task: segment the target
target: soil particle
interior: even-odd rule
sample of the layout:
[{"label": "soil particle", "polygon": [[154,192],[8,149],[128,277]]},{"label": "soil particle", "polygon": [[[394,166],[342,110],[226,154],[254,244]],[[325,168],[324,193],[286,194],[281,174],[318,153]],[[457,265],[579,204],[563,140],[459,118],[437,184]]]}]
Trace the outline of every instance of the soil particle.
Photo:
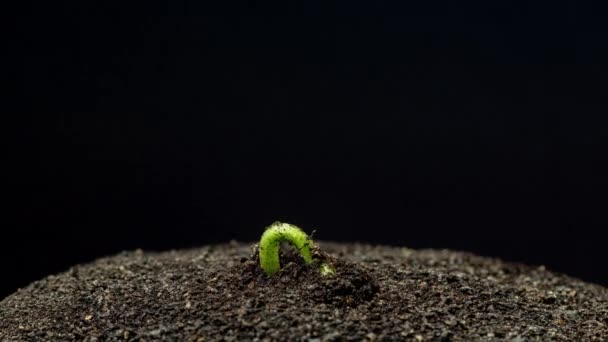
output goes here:
[{"label": "soil particle", "polygon": [[130,252],[74,267],[64,273],[38,281],[0,301],[0,341],[194,341],[227,340],[366,341],[387,340],[425,341],[532,341],[536,340],[577,341],[608,341],[608,289],[545,270],[457,252],[343,244],[321,243],[315,257],[335,265],[336,277],[322,277],[318,271],[318,265],[305,265],[292,249],[284,248],[281,253],[281,270],[273,277],[267,277],[259,267],[255,250],[250,244],[231,243],[191,250],[156,253]]}]

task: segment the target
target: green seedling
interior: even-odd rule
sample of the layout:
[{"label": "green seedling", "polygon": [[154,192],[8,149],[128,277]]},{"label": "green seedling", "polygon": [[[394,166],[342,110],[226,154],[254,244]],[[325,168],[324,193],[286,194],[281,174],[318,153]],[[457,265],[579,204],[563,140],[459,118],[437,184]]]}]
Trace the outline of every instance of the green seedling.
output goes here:
[{"label": "green seedling", "polygon": [[[271,276],[280,270],[279,254],[279,250],[281,242],[286,241],[295,247],[306,264],[310,264],[314,262],[312,254],[313,242],[310,237],[297,226],[285,223],[275,222],[265,230],[261,238],[259,246],[259,255],[260,265],[267,275]],[[328,276],[335,275],[335,271],[332,266],[326,263],[321,263],[319,270],[323,275]]]}]

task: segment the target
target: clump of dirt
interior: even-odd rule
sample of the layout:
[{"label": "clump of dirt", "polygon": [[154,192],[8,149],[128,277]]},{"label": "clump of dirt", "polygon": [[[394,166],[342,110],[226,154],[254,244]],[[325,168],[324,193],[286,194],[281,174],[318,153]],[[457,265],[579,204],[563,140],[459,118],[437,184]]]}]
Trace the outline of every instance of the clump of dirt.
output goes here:
[{"label": "clump of dirt", "polygon": [[318,270],[318,265],[305,265],[295,251],[284,247],[281,252],[281,270],[272,277],[267,277],[258,265],[257,255],[250,244],[231,243],[190,250],[155,253],[132,252],[102,259],[38,281],[0,301],[0,341],[100,341],[165,340],[188,341],[229,340],[296,340],[319,341],[366,340],[437,340],[452,341],[489,340],[513,340],[604,341],[608,339],[608,289],[548,271],[541,267],[528,267],[458,252],[324,243],[314,252],[316,258],[332,264],[336,270],[336,277],[323,277]]},{"label": "clump of dirt", "polygon": [[[372,299],[379,287],[369,272],[357,264],[341,259],[337,259],[326,253],[317,247],[313,248],[312,253],[314,261],[311,265],[306,265],[295,249],[286,244],[281,248],[280,257],[282,267],[276,275],[268,278],[259,265],[258,258],[258,246],[254,245],[250,257],[241,259],[242,265],[239,269],[243,282],[249,282],[249,287],[255,291],[264,291],[269,289],[279,295],[295,291],[299,293],[303,298],[307,298],[317,303],[324,303],[339,306],[355,306]],[[327,263],[333,266],[336,272],[334,276],[324,276],[319,271],[320,263]]]}]

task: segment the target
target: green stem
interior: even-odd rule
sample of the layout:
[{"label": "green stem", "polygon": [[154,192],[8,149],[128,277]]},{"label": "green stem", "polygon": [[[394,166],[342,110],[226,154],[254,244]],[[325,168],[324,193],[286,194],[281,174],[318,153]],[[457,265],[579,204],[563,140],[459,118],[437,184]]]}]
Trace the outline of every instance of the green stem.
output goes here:
[{"label": "green stem", "polygon": [[[259,246],[259,259],[262,268],[269,277],[279,271],[280,267],[279,256],[279,249],[282,241],[286,241],[296,248],[306,264],[311,264],[313,260],[311,251],[313,244],[312,240],[301,229],[294,225],[279,222],[275,222],[265,230],[261,238]],[[332,275],[336,273],[330,265],[323,263],[320,268],[320,272],[325,275]]]}]

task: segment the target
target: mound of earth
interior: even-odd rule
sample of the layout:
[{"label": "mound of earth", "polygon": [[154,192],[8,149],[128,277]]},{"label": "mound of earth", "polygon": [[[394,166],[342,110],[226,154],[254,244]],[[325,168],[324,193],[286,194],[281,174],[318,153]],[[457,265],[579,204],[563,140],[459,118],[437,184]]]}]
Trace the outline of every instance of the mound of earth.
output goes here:
[{"label": "mound of earth", "polygon": [[0,301],[0,341],[116,341],[303,340],[308,341],[377,340],[450,341],[495,340],[526,341],[531,340],[608,341],[608,289],[544,270],[454,251],[423,250],[350,244],[320,243],[322,249],[334,263],[337,275],[332,278],[322,277],[316,268],[303,264],[293,250],[284,249],[281,256],[282,270],[269,279],[258,266],[255,252],[250,244],[231,243],[189,250],[160,253],[128,252],[72,268],[66,272],[40,280]]}]

